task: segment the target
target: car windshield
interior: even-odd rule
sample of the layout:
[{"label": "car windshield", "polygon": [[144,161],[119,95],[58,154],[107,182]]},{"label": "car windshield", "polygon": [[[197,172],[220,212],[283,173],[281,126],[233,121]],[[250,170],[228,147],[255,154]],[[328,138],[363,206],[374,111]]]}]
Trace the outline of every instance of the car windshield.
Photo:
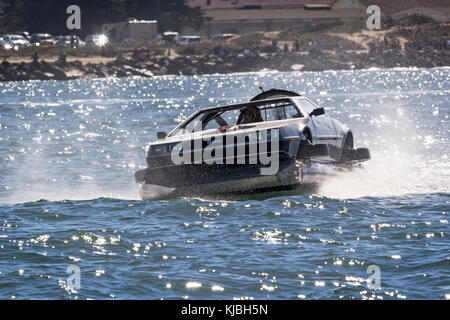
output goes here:
[{"label": "car windshield", "polygon": [[8,37],[10,38],[8,39],[13,40],[25,40],[22,36],[18,35],[12,35]]},{"label": "car windshield", "polygon": [[206,110],[200,112],[194,117],[183,122],[168,135],[171,136],[183,134],[196,131],[203,131],[238,125],[247,125],[253,123],[262,122],[283,120],[303,117],[297,107],[288,99],[282,99],[274,101],[264,101],[257,103],[246,104],[214,109]]}]

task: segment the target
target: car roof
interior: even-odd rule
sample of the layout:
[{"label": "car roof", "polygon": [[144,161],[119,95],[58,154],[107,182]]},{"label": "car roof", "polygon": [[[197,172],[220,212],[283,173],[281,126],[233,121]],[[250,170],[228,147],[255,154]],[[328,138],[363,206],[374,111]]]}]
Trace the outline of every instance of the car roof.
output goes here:
[{"label": "car roof", "polygon": [[184,35],[179,38],[192,39],[197,39],[201,38],[200,36],[192,35]]},{"label": "car roof", "polygon": [[285,101],[290,100],[290,97],[284,96],[286,97],[279,97],[271,99],[266,99],[258,100],[247,102],[235,104],[219,106],[215,107],[211,107],[200,109],[194,112],[191,116],[195,115],[193,114],[198,114],[202,112],[214,111],[225,110],[229,109],[230,110],[236,109],[240,109],[252,106],[256,106],[267,103],[276,102],[281,102]]},{"label": "car roof", "polygon": [[292,91],[282,89],[278,89],[272,88],[272,89],[265,91],[263,91],[257,95],[253,97],[250,101],[264,100],[269,98],[288,97],[299,96],[301,95],[297,93]]}]

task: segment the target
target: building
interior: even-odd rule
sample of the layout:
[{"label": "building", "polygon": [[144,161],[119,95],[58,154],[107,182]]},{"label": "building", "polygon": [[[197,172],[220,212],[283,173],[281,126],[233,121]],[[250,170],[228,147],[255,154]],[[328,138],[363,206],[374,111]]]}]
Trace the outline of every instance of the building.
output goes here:
[{"label": "building", "polygon": [[418,13],[430,16],[439,21],[448,21],[450,1],[446,0],[404,0],[400,1],[390,0],[190,0],[187,4],[194,7],[199,6],[203,9],[208,20],[202,30],[196,31],[186,28],[182,33],[197,34],[209,36],[220,33],[245,33],[259,31],[276,31],[291,27],[296,24],[315,22],[354,21],[359,21],[363,22],[368,18],[367,7],[374,4],[380,6],[382,14],[397,17],[406,14]]},{"label": "building", "polygon": [[157,21],[148,21],[144,20],[128,19],[127,21],[115,23],[105,24],[102,27],[102,32],[108,35],[110,41],[115,42],[121,42],[126,39],[132,39],[138,42],[142,43],[146,43],[150,42],[156,38],[157,34]]},{"label": "building", "polygon": [[[223,33],[234,33],[239,34],[260,31],[277,31],[291,27],[296,24],[315,22],[356,21],[363,21],[367,18],[366,7],[362,6],[357,0],[286,0],[279,1],[275,0],[240,0],[230,1],[214,0],[208,1],[202,0],[192,0],[187,3],[190,6],[199,6],[204,10],[207,21],[202,30],[196,31],[186,28],[182,33],[198,34],[206,36]],[[338,8],[333,6],[338,4]]]}]

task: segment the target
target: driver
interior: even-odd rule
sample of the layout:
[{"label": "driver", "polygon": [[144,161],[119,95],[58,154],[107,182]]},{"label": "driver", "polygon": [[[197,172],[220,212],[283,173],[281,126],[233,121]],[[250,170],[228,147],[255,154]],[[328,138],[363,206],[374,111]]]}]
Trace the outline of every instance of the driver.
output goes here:
[{"label": "driver", "polygon": [[237,124],[245,124],[258,122],[262,122],[263,120],[260,111],[257,107],[253,106],[251,106],[241,110]]}]

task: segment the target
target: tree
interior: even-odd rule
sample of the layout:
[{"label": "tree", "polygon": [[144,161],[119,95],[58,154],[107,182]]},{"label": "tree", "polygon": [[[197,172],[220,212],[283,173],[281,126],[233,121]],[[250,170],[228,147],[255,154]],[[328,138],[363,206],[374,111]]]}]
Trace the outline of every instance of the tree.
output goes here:
[{"label": "tree", "polygon": [[195,8],[192,8],[186,5],[185,0],[125,0],[125,6],[128,16],[140,19],[153,19],[158,21],[158,28],[160,32],[171,30],[176,31],[180,31],[185,25],[197,30],[203,26],[204,20],[203,13],[199,7]]},{"label": "tree", "polygon": [[204,20],[202,11],[198,8],[192,8],[186,5],[185,0],[61,0],[0,0],[0,34],[22,30],[26,30],[31,33],[44,32],[55,34],[65,34],[69,32],[66,27],[66,21],[68,17],[66,10],[68,6],[74,4],[79,6],[81,10],[81,29],[78,35],[85,35],[100,31],[102,24],[121,21],[129,17],[149,20],[153,19],[158,20],[159,31],[173,30],[178,31],[185,26],[189,26],[195,29],[201,28]]}]

